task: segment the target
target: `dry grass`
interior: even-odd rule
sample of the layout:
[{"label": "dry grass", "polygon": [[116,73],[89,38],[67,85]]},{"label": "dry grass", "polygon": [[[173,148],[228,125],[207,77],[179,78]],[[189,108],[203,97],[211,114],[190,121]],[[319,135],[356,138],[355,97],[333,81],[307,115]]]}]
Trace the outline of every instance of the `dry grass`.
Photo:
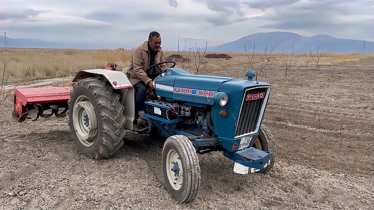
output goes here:
[{"label": "dry grass", "polygon": [[[249,61],[248,56],[244,53],[226,53],[233,58],[229,60],[222,58],[211,58],[204,60],[208,63],[203,70],[199,74],[217,75],[222,76],[239,77],[243,77],[245,71],[250,69]],[[342,64],[348,62],[356,62],[368,58],[374,58],[374,54],[341,54],[325,53],[321,53],[319,64],[321,66],[333,66]],[[292,71],[303,69],[316,69],[316,64],[311,58],[310,53],[301,53],[299,54],[294,54],[292,69]],[[183,68],[192,73],[196,72],[192,64],[193,60],[193,55],[189,52],[166,52],[167,55],[179,54],[183,56],[183,58],[190,59],[192,61],[183,63],[178,62],[176,67]],[[282,53],[274,53],[269,56],[270,61],[268,70],[269,69],[273,71],[284,71],[281,58]],[[259,66],[267,61],[268,57],[263,54],[265,53],[255,53],[254,56],[255,65]]]},{"label": "dry grass", "polygon": [[[36,79],[60,77],[65,77],[70,76],[81,70],[86,69],[105,68],[108,62],[112,62],[118,64],[118,69],[121,69],[130,63],[131,55],[130,51],[121,48],[114,50],[103,49],[99,50],[87,50],[65,49],[0,49],[0,63],[2,67],[6,63],[6,71],[4,75],[8,76],[10,80],[27,79]],[[1,68],[0,74],[1,72],[0,81],[2,78],[3,68]]]},{"label": "dry grass", "polygon": [[[0,82],[4,74],[7,82],[11,81],[28,80],[61,77],[71,77],[79,71],[84,69],[105,68],[108,62],[116,63],[119,71],[130,64],[132,53],[128,50],[120,48],[115,50],[104,49],[96,50],[57,49],[0,49]],[[236,77],[243,77],[244,73],[249,67],[248,56],[244,53],[226,53],[233,58],[229,60],[222,58],[203,58],[201,65],[204,68],[199,70],[199,74],[218,75]],[[340,54],[322,53],[319,65],[337,65],[344,62],[352,62],[367,58],[373,58],[374,54]],[[165,57],[175,54],[183,55],[184,61],[177,62],[177,67],[182,68],[193,73],[197,71],[194,68],[194,55],[190,52],[174,52],[170,51],[165,53]],[[308,68],[314,68],[316,64],[312,61],[307,65],[305,65],[310,53],[304,54],[294,54],[294,62],[293,69]],[[269,65],[274,69],[282,70],[281,54],[273,53],[270,57]],[[263,53],[255,53],[255,64],[260,64],[267,61]],[[4,62],[6,65],[6,71],[3,75],[3,68]]]}]

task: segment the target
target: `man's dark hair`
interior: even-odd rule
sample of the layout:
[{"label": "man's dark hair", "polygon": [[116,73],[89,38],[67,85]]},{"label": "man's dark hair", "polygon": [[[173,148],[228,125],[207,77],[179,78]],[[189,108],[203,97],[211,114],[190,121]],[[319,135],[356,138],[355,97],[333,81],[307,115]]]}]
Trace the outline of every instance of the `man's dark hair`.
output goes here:
[{"label": "man's dark hair", "polygon": [[160,35],[157,31],[154,31],[150,32],[149,36],[148,41],[152,41],[153,36],[154,37],[158,37],[156,38],[160,37]]}]

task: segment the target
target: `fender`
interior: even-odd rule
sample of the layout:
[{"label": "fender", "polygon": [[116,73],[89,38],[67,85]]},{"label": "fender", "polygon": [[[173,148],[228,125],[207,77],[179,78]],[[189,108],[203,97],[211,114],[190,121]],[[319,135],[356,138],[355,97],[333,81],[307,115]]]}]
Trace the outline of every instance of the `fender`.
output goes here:
[{"label": "fender", "polygon": [[114,89],[134,88],[133,87],[126,75],[126,74],[121,71],[113,71],[102,69],[92,69],[88,70],[83,70],[78,72],[72,82],[76,82],[82,79],[83,79],[97,75],[101,75],[105,77],[107,79]]},{"label": "fender", "polygon": [[83,70],[78,72],[72,82],[77,82],[82,79],[90,77],[94,77],[96,75],[100,75],[104,76],[106,80],[110,83],[115,90],[117,90],[121,97],[121,102],[126,108],[124,111],[124,115],[126,119],[125,127],[129,130],[133,130],[133,122],[135,118],[135,112],[134,89],[132,85],[124,72],[120,71],[116,71],[101,69],[92,69],[88,70]]}]

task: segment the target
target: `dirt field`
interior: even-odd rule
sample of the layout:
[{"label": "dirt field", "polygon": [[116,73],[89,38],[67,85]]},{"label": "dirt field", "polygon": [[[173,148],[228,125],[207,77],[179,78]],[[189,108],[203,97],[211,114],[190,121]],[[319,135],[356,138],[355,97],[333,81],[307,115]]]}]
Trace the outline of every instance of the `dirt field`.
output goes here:
[{"label": "dirt field", "polygon": [[[278,65],[273,64],[259,76],[259,80],[272,83],[272,91],[264,122],[271,130],[276,140],[278,148],[278,158],[273,170],[268,174],[259,174],[239,175],[232,173],[234,163],[223,156],[220,152],[216,152],[199,156],[202,180],[200,191],[194,202],[187,204],[177,204],[169,195],[164,187],[161,169],[161,153],[163,140],[128,132],[125,144],[113,159],[96,161],[79,154],[70,134],[66,118],[39,119],[35,122],[15,123],[11,117],[12,105],[11,101],[2,102],[0,111],[0,209],[39,208],[78,209],[160,208],[173,209],[204,209],[208,208],[231,209],[274,208],[278,209],[301,208],[322,208],[371,209],[374,205],[374,152],[373,132],[374,126],[374,58],[350,59],[337,58],[332,56],[324,60],[318,70],[313,64],[307,68],[291,69],[285,81],[283,69]],[[233,55],[229,62],[224,59],[224,67],[208,73],[222,76],[243,75],[247,67],[240,56]]]}]

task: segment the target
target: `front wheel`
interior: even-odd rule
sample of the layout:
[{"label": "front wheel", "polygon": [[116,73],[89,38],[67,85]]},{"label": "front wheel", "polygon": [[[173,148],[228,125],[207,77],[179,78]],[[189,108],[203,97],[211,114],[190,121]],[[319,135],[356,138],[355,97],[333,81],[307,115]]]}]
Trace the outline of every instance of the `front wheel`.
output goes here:
[{"label": "front wheel", "polygon": [[259,135],[257,139],[255,139],[253,147],[254,147],[257,149],[265,151],[270,151],[272,154],[272,156],[268,163],[264,168],[257,172],[262,173],[266,173],[270,171],[272,169],[276,159],[277,153],[276,145],[274,140],[273,136],[270,131],[265,125],[261,125],[260,131]]},{"label": "front wheel", "polygon": [[171,195],[174,199],[181,203],[187,203],[192,201],[196,197],[200,184],[200,170],[199,161],[197,156],[196,151],[191,142],[187,137],[179,135],[170,136],[166,141],[163,148],[162,155],[162,167],[166,189]]}]

